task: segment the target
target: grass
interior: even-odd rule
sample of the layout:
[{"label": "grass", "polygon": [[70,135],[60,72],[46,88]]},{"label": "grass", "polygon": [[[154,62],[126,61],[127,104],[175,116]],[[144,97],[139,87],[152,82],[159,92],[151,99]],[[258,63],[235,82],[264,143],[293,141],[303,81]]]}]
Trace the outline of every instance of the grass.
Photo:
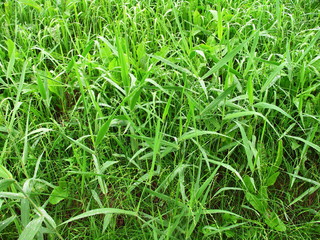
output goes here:
[{"label": "grass", "polygon": [[40,0],[4,0],[0,5],[0,239],[263,239],[320,239],[319,191],[320,185],[319,165],[320,149],[320,47],[320,5],[318,1],[266,0],[226,1],[194,0],[190,1],[80,0],[46,1]]}]

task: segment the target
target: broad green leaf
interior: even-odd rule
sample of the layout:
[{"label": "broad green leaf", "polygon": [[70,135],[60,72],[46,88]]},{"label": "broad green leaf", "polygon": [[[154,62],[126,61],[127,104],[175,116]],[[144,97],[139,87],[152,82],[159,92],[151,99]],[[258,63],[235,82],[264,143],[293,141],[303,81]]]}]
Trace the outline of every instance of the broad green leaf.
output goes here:
[{"label": "broad green leaf", "polygon": [[272,229],[279,231],[286,231],[286,226],[278,216],[275,212],[272,212],[268,211],[265,215],[265,223]]},{"label": "broad green leaf", "polygon": [[270,186],[274,185],[274,184],[276,181],[280,173],[281,172],[276,172],[274,173],[266,179],[265,184],[265,186]]},{"label": "broad green leaf", "polygon": [[59,186],[55,187],[50,195],[49,200],[50,203],[54,205],[59,203],[61,201],[68,197],[69,193],[68,191],[67,182],[63,181],[60,181],[59,184]]},{"label": "broad green leaf", "polygon": [[58,83],[57,79],[53,78],[53,77],[50,71],[47,70],[43,73],[45,74],[44,79],[45,77],[45,81],[47,81],[48,88],[51,92],[56,94],[57,96],[61,98],[61,94],[59,90],[60,89],[60,85],[62,85]]},{"label": "broad green leaf", "polygon": [[18,240],[33,240],[35,236],[39,231],[41,226],[44,219],[44,217],[41,217],[37,218],[28,223],[28,224],[24,229],[22,233],[20,235]]},{"label": "broad green leaf", "polygon": [[258,196],[261,200],[262,201],[266,202],[267,205],[268,203],[267,204],[268,198],[268,187],[266,186],[260,186],[259,193],[258,191]]},{"label": "broad green leaf", "polygon": [[253,194],[255,193],[257,189],[256,188],[255,183],[253,178],[248,176],[249,175],[245,175],[243,178],[245,185],[248,191]]},{"label": "broad green leaf", "polygon": [[91,210],[86,212],[71,218],[68,220],[60,224],[61,225],[67,224],[67,223],[81,219],[101,214],[121,214],[134,216],[138,217],[138,214],[135,212],[126,210],[111,208],[99,208],[101,209],[97,209]]},{"label": "broad green leaf", "polygon": [[246,192],[245,195],[246,198],[249,203],[258,211],[262,214],[264,214],[266,212],[267,208],[267,202],[264,200],[260,198],[256,195],[249,192]]}]

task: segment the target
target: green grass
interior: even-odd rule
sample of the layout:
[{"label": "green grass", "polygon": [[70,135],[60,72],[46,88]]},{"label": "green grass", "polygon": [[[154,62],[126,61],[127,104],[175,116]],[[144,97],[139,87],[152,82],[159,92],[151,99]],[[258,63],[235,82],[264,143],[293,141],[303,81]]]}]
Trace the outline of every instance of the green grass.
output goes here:
[{"label": "green grass", "polygon": [[320,239],[320,161],[320,4],[318,0],[295,1],[291,0],[214,0],[145,0],[141,1],[129,0],[4,0],[0,5],[0,239],[158,239]]}]

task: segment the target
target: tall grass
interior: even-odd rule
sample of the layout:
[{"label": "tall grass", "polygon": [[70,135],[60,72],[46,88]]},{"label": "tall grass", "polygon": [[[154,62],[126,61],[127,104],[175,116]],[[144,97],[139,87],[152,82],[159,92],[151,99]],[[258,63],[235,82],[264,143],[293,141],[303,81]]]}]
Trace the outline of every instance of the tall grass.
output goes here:
[{"label": "tall grass", "polygon": [[302,1],[276,0],[217,1],[201,0],[182,1],[146,0],[67,0],[59,1],[27,0],[4,0],[0,5],[0,239],[278,239],[320,239],[319,191],[320,185],[319,165],[320,149],[320,59],[319,2],[314,0]]}]

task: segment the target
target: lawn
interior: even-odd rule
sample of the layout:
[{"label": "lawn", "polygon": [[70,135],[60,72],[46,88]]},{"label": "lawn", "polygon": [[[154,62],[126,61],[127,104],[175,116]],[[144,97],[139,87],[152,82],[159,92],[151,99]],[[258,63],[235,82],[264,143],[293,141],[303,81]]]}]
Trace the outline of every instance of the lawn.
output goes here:
[{"label": "lawn", "polygon": [[59,0],[3,0],[0,4],[0,240],[62,239],[135,239],[139,240],[210,239],[320,239],[320,2],[315,0]]}]

